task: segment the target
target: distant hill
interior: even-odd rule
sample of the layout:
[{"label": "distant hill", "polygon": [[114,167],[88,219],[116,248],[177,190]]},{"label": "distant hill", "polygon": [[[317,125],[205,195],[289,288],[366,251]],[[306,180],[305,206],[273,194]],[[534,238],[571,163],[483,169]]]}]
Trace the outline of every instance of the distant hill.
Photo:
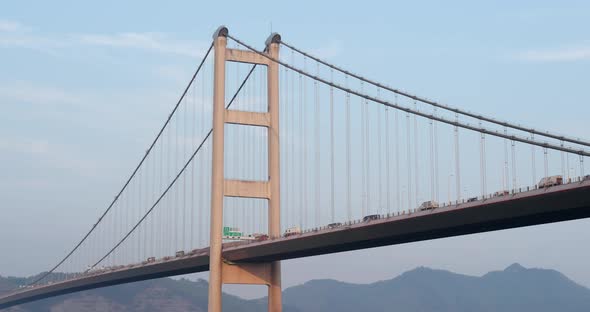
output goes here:
[{"label": "distant hill", "polygon": [[[330,280],[315,280],[284,290],[284,312],[309,312],[324,311],[353,312],[390,311],[421,312],[498,312],[550,312],[590,312],[590,290],[575,283],[557,271],[541,269],[527,269],[518,264],[513,264],[504,270],[491,272],[481,277],[475,277],[421,267],[405,273],[393,279],[369,284],[353,284]],[[159,279],[83,292],[28,304],[8,310],[21,312],[54,311],[206,311],[207,293],[207,283],[201,280],[194,282],[185,280]],[[238,312],[265,311],[266,299],[246,300],[226,294],[224,298],[224,310]],[[0,292],[20,284],[25,279],[13,278],[0,278]]]},{"label": "distant hill", "polygon": [[474,277],[421,267],[405,273],[393,279],[365,285],[351,284],[330,280],[316,280],[284,290],[284,302],[306,312],[325,311],[337,311],[342,312],[363,311],[462,312],[485,311],[520,312],[556,312],[590,311],[590,290],[573,282],[557,271],[540,269],[526,269],[518,264],[514,264],[502,271],[491,272],[481,277]]},{"label": "distant hill", "polygon": [[[208,285],[206,281],[200,280],[195,282],[184,279],[176,280],[165,278],[97,289],[48,299],[30,303],[9,309],[7,311],[31,312],[52,311],[67,312],[114,311],[118,312],[135,311],[155,312],[160,311],[207,311],[207,301]],[[263,310],[263,303],[257,301],[245,300],[235,296],[224,294],[223,301],[226,311],[246,312]],[[0,285],[7,283],[15,278],[0,278]]]}]

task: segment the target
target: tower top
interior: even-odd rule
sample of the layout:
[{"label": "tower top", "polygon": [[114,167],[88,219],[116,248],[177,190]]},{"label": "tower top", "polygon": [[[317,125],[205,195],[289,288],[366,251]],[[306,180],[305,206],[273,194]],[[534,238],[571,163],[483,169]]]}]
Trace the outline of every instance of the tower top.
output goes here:
[{"label": "tower top", "polygon": [[228,29],[226,26],[222,25],[220,26],[219,26],[212,36],[214,40],[221,36],[226,37],[227,37],[228,33]]},{"label": "tower top", "polygon": [[271,43],[280,43],[281,41],[281,35],[275,32],[273,33],[271,33],[269,37],[266,39],[265,44],[267,48]]}]

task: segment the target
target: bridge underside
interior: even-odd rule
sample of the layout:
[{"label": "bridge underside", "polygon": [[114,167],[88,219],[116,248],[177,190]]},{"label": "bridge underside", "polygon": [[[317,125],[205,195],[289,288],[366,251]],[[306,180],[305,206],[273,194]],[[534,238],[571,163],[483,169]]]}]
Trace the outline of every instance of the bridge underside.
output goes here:
[{"label": "bridge underside", "polygon": [[[264,262],[289,259],[426,240],[528,226],[590,217],[590,180],[579,183],[565,185],[445,207],[429,211],[412,213],[374,221],[307,233],[297,236],[224,248],[223,258],[235,262]],[[209,253],[201,254],[115,271],[31,289],[0,298],[0,309],[28,302],[84,290],[157,278],[205,271],[209,269]]]}]

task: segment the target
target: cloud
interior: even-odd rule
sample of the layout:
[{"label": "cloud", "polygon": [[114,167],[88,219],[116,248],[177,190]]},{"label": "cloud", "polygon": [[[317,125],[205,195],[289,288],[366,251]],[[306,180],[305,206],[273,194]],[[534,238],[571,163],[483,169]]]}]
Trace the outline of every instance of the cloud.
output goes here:
[{"label": "cloud", "polygon": [[576,47],[569,47],[557,49],[543,50],[531,50],[520,53],[516,55],[516,58],[521,60],[537,62],[564,62],[579,61],[590,60],[590,46],[580,46]]},{"label": "cloud", "polygon": [[10,32],[23,31],[28,30],[28,28],[17,22],[13,21],[4,20],[0,20],[0,32]]},{"label": "cloud", "polygon": [[21,153],[39,155],[44,155],[48,153],[49,149],[49,143],[45,140],[10,140],[6,138],[0,138],[0,151]]},{"label": "cloud", "polygon": [[121,33],[112,35],[94,34],[89,34],[74,36],[81,44],[113,47],[142,49],[143,50],[163,53],[174,54],[192,57],[203,57],[205,50],[203,45],[192,41],[186,41],[174,39],[163,33]]},{"label": "cloud", "polygon": [[[94,159],[76,145],[68,145],[56,143],[46,138],[32,138],[22,137],[18,138],[10,137],[0,137],[0,152],[6,155],[12,154],[22,160],[17,165],[26,167],[28,171],[33,168],[41,168],[62,170],[66,170],[81,176],[90,177],[95,177],[100,175],[99,161]],[[37,173],[31,176],[40,180],[38,181],[47,181],[52,180],[47,177],[41,176]],[[26,180],[31,177],[17,176],[16,180]]]},{"label": "cloud", "polygon": [[0,99],[6,103],[12,101],[29,103],[37,105],[67,104],[68,105],[77,105],[83,102],[81,98],[58,88],[37,85],[21,82],[15,82],[13,83],[0,85]]},{"label": "cloud", "polygon": [[23,48],[31,49],[53,53],[59,49],[70,49],[80,47],[97,46],[126,49],[134,49],[163,54],[171,54],[196,58],[199,58],[203,56],[208,46],[204,43],[192,40],[185,40],[174,38],[167,34],[156,32],[129,32],[110,34],[64,34],[58,35],[40,34],[33,29],[13,21],[0,20],[0,46]]},{"label": "cloud", "polygon": [[316,48],[311,50],[310,54],[321,59],[330,59],[335,57],[341,54],[342,48],[342,43],[339,41],[330,41],[327,45]]}]

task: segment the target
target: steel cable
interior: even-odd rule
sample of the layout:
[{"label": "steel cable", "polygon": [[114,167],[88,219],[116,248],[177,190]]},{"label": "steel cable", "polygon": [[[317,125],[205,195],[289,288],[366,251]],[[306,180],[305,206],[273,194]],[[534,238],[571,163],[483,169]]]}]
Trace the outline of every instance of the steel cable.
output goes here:
[{"label": "steel cable", "polygon": [[305,52],[281,40],[280,43],[285,46],[295,51],[328,67],[336,70],[360,80],[399,95],[452,112],[499,125],[517,130],[533,133],[542,136],[590,147],[590,142],[582,140],[578,138],[572,138],[557,134],[553,134],[546,131],[541,131],[515,124],[480,115],[467,111],[442,104],[432,100],[417,96],[401,90],[390,87],[366,78],[329,63]]},{"label": "steel cable", "polygon": [[[494,136],[516,141],[523,143],[536,145],[554,150],[562,151],[583,156],[590,157],[590,153],[582,149],[576,149],[569,147],[561,147],[557,145],[545,142],[530,141],[530,139],[515,135],[503,134],[497,131],[464,123],[451,120],[405,107],[359,92],[328,81],[327,80],[285,63],[255,49],[232,36],[228,35],[228,38],[234,40],[250,50],[268,59],[292,70],[311,79],[319,81],[342,91],[347,92],[362,98],[409,113],[423,117],[432,119],[449,125],[456,126],[476,132],[480,132]],[[561,137],[558,138],[566,141],[582,145],[586,145],[581,143],[572,142]],[[537,131],[530,129],[526,129],[526,131],[538,133]],[[538,134],[543,136],[543,133]]]}]

